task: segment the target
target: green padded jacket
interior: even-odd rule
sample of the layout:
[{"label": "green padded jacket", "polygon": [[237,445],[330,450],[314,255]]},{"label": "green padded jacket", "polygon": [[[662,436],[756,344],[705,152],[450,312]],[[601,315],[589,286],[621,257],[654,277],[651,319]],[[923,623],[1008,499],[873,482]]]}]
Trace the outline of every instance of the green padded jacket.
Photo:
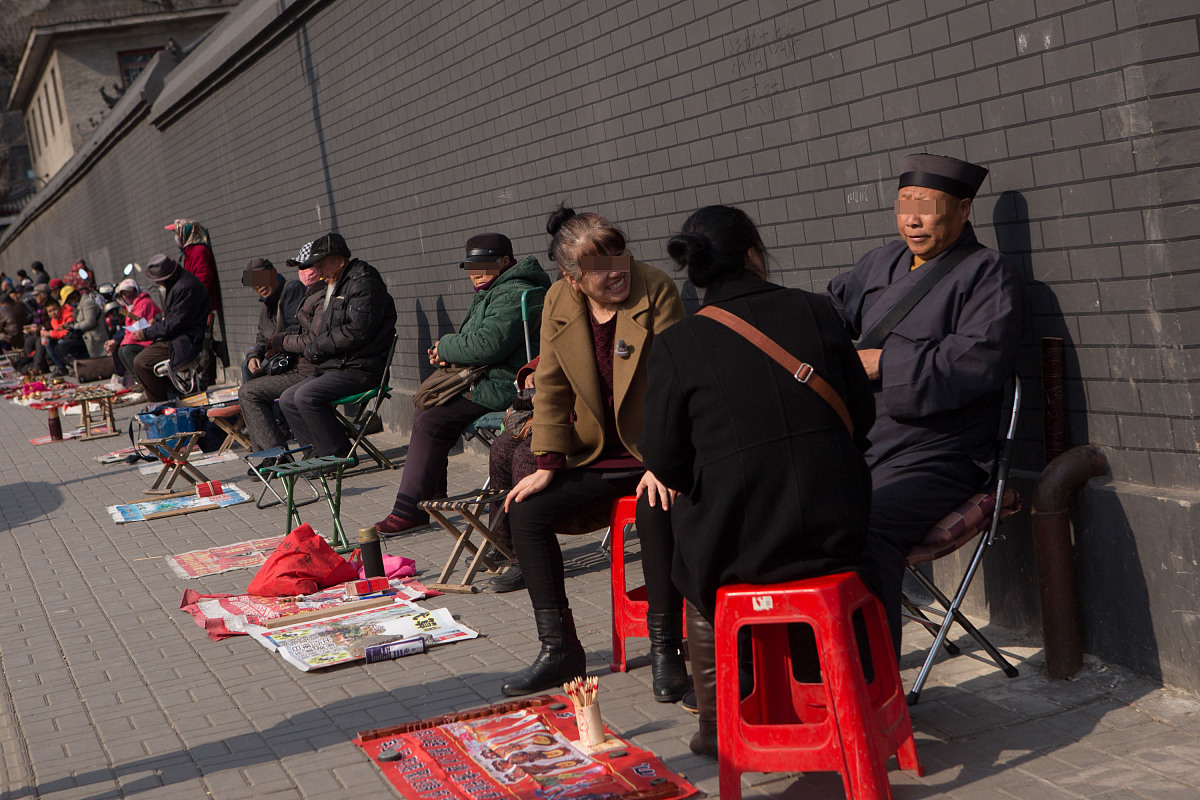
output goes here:
[{"label": "green padded jacket", "polygon": [[464,322],[457,333],[444,336],[438,341],[438,354],[443,360],[457,365],[470,366],[491,365],[482,378],[465,397],[493,411],[505,410],[517,392],[514,384],[517,370],[527,362],[521,311],[521,299],[524,291],[532,289],[527,298],[532,352],[536,357],[538,350],[540,317],[546,291],[551,285],[550,279],[535,257],[527,256],[504,272],[485,290],[478,292],[473,299]]}]

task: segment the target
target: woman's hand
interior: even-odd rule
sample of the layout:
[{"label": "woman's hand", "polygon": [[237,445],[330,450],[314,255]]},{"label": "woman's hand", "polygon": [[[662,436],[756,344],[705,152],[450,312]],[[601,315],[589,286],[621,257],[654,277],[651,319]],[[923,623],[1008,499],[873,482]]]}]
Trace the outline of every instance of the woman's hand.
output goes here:
[{"label": "woman's hand", "polygon": [[639,482],[636,491],[636,496],[640,499],[643,493],[647,493],[650,507],[660,507],[664,510],[669,510],[672,503],[678,495],[677,491],[669,489],[650,472],[646,471]]},{"label": "woman's hand", "polygon": [[555,470],[547,469],[540,469],[522,479],[511,489],[505,501],[505,511],[508,512],[512,503],[521,501],[546,489],[554,477]]},{"label": "woman's hand", "polygon": [[111,339],[104,341],[104,348],[106,353],[111,356],[117,349],[117,342]]}]

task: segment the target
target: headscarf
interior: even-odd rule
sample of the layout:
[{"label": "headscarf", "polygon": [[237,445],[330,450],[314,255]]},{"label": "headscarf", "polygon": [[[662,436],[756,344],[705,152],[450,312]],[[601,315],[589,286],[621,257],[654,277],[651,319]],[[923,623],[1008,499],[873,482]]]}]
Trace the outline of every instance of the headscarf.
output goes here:
[{"label": "headscarf", "polygon": [[122,293],[132,290],[135,294],[133,300],[135,301],[142,291],[136,281],[132,278],[127,278],[118,284],[114,292],[118,300],[122,303],[127,305],[131,305],[133,301],[126,303]]},{"label": "headscarf", "polygon": [[177,242],[182,249],[191,245],[200,244],[211,248],[209,233],[205,227],[199,223],[192,220],[182,219],[176,219],[173,224],[175,237]]}]

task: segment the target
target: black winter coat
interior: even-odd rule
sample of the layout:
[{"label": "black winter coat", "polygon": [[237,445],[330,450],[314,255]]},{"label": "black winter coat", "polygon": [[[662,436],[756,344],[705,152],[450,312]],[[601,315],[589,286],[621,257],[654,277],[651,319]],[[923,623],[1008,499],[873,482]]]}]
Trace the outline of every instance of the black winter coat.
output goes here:
[{"label": "black winter coat", "polygon": [[354,258],[345,268],[323,313],[315,338],[305,348],[304,357],[315,365],[318,374],[335,369],[355,369],[379,376],[383,373],[396,328],[395,303],[378,271],[368,263]]},{"label": "black winter coat", "polygon": [[711,621],[719,586],[736,583],[773,584],[846,570],[859,571],[870,586],[876,583],[864,556],[872,483],[863,454],[875,412],[870,383],[836,312],[826,298],[799,290],[782,288],[743,272],[708,288],[705,300],[748,321],[826,379],[846,402],[856,431],[853,439],[829,404],[745,339],[714,320],[694,316],[673,326],[655,338],[650,357],[641,450],[645,466],[667,486],[681,492],[672,509],[675,544],[673,578],[680,591]]},{"label": "black winter coat", "polygon": [[176,368],[185,366],[196,358],[202,346],[211,307],[211,300],[207,289],[194,275],[179,267],[174,279],[164,286],[163,315],[142,331],[147,340],[165,340],[169,342],[171,367]]},{"label": "black winter coat", "polygon": [[255,344],[247,352],[247,358],[263,359],[266,355],[272,337],[279,333],[296,333],[300,329],[297,315],[299,307],[306,295],[307,288],[299,279],[285,280],[282,275],[278,275],[275,289],[270,296],[258,299],[262,306],[259,313]]}]

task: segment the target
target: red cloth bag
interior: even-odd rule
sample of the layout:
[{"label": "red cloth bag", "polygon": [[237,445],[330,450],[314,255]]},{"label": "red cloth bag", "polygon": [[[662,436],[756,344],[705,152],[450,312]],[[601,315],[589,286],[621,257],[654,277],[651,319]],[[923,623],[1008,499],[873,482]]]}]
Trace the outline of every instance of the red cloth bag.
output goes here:
[{"label": "red cloth bag", "polygon": [[260,568],[247,589],[247,594],[262,596],[294,596],[308,594],[358,578],[356,568],[335,552],[324,539],[317,535],[309,524],[302,524],[288,534]]}]

